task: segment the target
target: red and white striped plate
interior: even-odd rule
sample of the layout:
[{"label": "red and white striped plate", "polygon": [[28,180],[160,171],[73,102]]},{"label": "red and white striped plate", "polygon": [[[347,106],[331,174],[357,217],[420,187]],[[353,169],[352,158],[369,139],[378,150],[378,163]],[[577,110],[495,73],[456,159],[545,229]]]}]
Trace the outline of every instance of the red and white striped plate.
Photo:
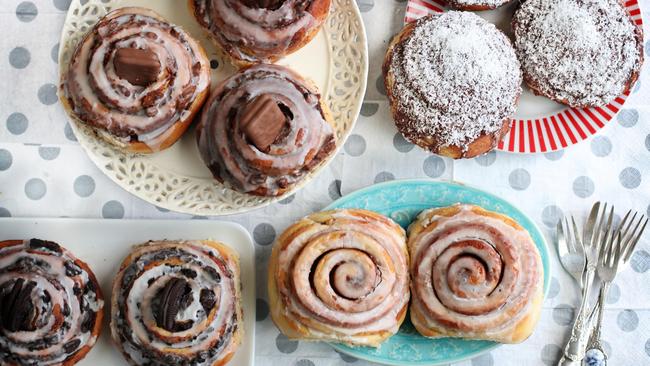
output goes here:
[{"label": "red and white striped plate", "polygon": [[[629,94],[629,90],[611,103],[603,107],[589,108],[571,108],[552,101],[547,98],[536,96],[528,89],[524,88],[519,107],[512,122],[510,131],[498,145],[498,150],[517,153],[528,153],[549,152],[563,149],[588,138],[606,125],[618,112],[623,106]],[[426,15],[444,12],[448,9],[445,0],[409,0],[406,8],[405,23],[411,22]],[[637,25],[642,26],[641,12],[637,0],[629,0],[624,3]],[[501,20],[513,12],[507,11],[506,6],[493,11],[480,13],[490,20],[502,24]]]}]

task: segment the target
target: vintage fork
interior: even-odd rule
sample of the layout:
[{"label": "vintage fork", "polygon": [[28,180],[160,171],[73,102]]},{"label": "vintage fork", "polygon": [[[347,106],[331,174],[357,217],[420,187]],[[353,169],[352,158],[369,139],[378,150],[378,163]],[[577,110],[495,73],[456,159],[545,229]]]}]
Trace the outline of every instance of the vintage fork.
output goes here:
[{"label": "vintage fork", "polygon": [[581,302],[571,331],[571,335],[565,347],[563,355],[558,363],[559,366],[576,366],[581,365],[586,349],[586,341],[584,335],[588,309],[589,297],[598,261],[599,249],[613,233],[613,206],[607,215],[607,203],[604,203],[602,211],[600,202],[596,202],[593,206],[584,228],[583,239],[583,247],[586,257],[586,263],[581,280],[583,285],[582,290]]},{"label": "vintage fork", "polygon": [[643,215],[636,221],[637,212],[629,219],[631,211],[628,211],[621,223],[618,230],[616,240],[612,239],[608,241],[606,246],[602,247],[600,253],[600,260],[597,269],[598,275],[602,282],[599,293],[598,301],[594,310],[597,314],[597,320],[588,342],[588,350],[586,356],[589,365],[589,359],[606,364],[607,355],[603,348],[600,340],[601,336],[601,329],[604,310],[604,302],[607,297],[610,286],[616,275],[624,266],[628,262],[648,223],[648,219]]},{"label": "vintage fork", "polygon": [[573,216],[571,216],[571,225],[567,217],[557,223],[557,250],[559,259],[561,264],[567,273],[571,275],[582,289],[583,285],[582,280],[582,273],[584,272],[586,261],[585,253],[583,249],[582,241],[579,237],[579,232]]}]

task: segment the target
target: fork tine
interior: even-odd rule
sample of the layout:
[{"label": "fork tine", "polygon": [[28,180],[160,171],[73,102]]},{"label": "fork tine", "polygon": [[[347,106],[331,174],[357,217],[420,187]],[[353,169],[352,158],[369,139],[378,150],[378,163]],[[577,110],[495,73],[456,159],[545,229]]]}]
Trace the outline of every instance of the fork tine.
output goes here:
[{"label": "fork tine", "polygon": [[[637,214],[637,212],[634,212],[633,216],[627,224],[623,232],[622,233],[622,237],[623,241],[625,241],[629,240],[631,233],[629,232],[631,228],[635,221]],[[639,219],[642,220],[642,219],[643,218]]]},{"label": "fork tine", "polygon": [[587,247],[590,246],[593,240],[594,227],[596,223],[597,218],[600,207],[600,202],[596,202],[592,207],[588,218],[583,230],[583,247]]},{"label": "fork tine", "polygon": [[603,233],[604,229],[603,225],[605,220],[605,218],[607,211],[607,203],[604,203],[603,206],[602,214],[599,215],[599,218],[595,228],[593,231],[594,232],[594,236],[592,239],[591,243],[588,244],[591,246],[598,245],[602,243],[603,237]]},{"label": "fork tine", "polygon": [[[622,258],[624,262],[627,262],[631,256],[644,231],[648,223],[649,219],[647,218],[646,217],[645,221],[635,237],[633,237],[629,245],[625,248],[625,252]],[[642,214],[641,220],[640,218],[639,223],[635,229],[636,233],[636,229],[643,220],[644,216]]]},{"label": "fork tine", "polygon": [[560,258],[567,254],[568,254],[568,249],[567,245],[568,245],[565,237],[563,225],[563,219],[558,220],[557,229],[557,236],[558,234],[557,242],[557,246],[558,254]]},{"label": "fork tine", "polygon": [[616,268],[620,260],[622,254],[624,250],[623,249],[624,245],[623,245],[621,232],[619,231],[616,236],[617,237],[616,244],[612,246],[612,250],[610,253],[610,257],[611,257],[607,266],[611,268]]},{"label": "fork tine", "polygon": [[577,226],[573,215],[571,215],[571,219],[574,237],[574,241],[573,239],[572,244],[574,247],[574,251],[580,253],[584,252],[583,248],[582,247],[582,242],[579,237],[579,231]]}]

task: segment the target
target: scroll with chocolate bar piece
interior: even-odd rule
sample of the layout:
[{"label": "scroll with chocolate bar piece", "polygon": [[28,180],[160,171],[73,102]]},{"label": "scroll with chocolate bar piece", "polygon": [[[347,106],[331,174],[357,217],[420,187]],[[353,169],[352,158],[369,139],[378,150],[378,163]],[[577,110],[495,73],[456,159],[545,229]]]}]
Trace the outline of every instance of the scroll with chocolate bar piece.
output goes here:
[{"label": "scroll with chocolate bar piece", "polygon": [[286,67],[261,64],[243,70],[222,82],[214,90],[203,111],[197,130],[198,145],[202,158],[217,180],[228,183],[235,190],[259,196],[279,196],[288,191],[335,150],[336,145],[332,119],[329,109],[312,83]]}]

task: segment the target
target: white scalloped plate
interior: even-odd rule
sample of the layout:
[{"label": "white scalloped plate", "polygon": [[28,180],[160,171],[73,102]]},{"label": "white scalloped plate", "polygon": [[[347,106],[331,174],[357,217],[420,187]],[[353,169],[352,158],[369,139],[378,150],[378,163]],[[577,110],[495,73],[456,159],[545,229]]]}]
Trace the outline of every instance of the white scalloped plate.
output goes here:
[{"label": "white scalloped plate", "polygon": [[[316,176],[332,159],[336,153],[283,196],[274,198],[261,198],[236,192],[215,181],[201,160],[196,145],[194,128],[190,129],[174,146],[162,152],[147,156],[127,154],[98,139],[91,129],[69,114],[72,128],[78,140],[92,161],[111,179],[130,193],[157,206],[175,211],[197,215],[221,215],[241,213],[265,206],[294,193]],[[355,0],[333,0],[330,15],[318,35],[305,47],[278,63],[287,65],[316,82],[332,111],[340,150],[353,128],[359,114],[366,88],[368,67],[368,55],[365,29]],[[214,46],[190,14],[186,2],[177,0],[72,0],[61,35],[59,58],[60,74],[63,75],[76,45],[83,35],[104,15],[113,9],[125,6],[144,6],[156,11],[173,23],[181,26],[198,40],[205,48],[211,60],[218,60],[219,66],[213,72],[213,85],[234,73],[235,69],[218,54]],[[59,84],[59,96],[63,94]]]}]

